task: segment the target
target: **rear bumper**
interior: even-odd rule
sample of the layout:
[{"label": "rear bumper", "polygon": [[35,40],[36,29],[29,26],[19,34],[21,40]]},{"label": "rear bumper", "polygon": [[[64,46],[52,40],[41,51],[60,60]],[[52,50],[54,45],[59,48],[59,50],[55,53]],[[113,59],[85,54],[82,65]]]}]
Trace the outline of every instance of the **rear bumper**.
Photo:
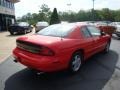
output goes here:
[{"label": "rear bumper", "polygon": [[38,55],[25,51],[24,51],[20,49],[16,48],[15,50],[14,48],[13,55],[17,61],[26,66],[34,69],[39,70],[43,72],[51,72],[60,70],[65,69],[68,67],[68,62],[66,62],[66,59],[68,58],[64,58],[64,55],[62,58],[54,56],[42,56]]},{"label": "rear bumper", "polygon": [[26,30],[30,30],[30,28],[28,27],[10,27],[9,26],[8,31],[11,32],[24,33],[25,31]]},{"label": "rear bumper", "polygon": [[10,29],[7,31],[12,32],[23,33],[24,33],[25,29]]}]

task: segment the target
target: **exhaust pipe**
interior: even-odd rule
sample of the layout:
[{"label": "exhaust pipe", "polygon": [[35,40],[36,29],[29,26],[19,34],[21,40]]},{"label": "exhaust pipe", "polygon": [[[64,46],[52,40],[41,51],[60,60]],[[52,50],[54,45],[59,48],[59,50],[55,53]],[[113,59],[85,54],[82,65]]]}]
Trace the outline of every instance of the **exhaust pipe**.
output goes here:
[{"label": "exhaust pipe", "polygon": [[12,60],[16,63],[19,61],[16,60]]}]

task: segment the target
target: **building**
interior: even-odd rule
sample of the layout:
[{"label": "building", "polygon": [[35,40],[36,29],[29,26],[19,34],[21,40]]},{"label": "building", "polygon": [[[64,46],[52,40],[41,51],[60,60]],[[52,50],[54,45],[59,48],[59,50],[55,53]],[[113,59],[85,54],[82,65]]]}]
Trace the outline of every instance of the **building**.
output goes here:
[{"label": "building", "polygon": [[0,0],[0,31],[2,31],[7,30],[7,29],[9,25],[14,23],[15,21],[15,10],[14,3],[20,2],[18,1],[20,0]]}]

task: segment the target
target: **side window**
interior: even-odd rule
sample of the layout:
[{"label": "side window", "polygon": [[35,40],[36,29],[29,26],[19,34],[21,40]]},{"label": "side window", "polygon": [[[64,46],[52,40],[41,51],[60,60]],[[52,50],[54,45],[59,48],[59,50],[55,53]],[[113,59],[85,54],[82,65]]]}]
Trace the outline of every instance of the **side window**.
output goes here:
[{"label": "side window", "polygon": [[86,27],[82,27],[81,30],[81,31],[84,36],[84,37],[88,38],[92,36],[91,35],[89,31],[88,31]]},{"label": "side window", "polygon": [[92,36],[100,36],[101,34],[100,30],[97,28],[93,26],[89,26],[87,27]]}]

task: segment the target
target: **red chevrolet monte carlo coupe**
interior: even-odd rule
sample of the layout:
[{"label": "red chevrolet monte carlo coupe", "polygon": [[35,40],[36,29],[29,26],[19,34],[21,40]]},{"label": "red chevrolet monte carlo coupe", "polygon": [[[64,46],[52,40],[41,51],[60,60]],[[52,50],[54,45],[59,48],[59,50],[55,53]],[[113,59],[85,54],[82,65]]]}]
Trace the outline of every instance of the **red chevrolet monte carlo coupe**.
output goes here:
[{"label": "red chevrolet monte carlo coupe", "polygon": [[48,27],[43,29],[36,34],[31,36],[27,36],[21,37],[16,40],[17,45],[13,52],[13,56],[15,57],[16,62],[19,62],[24,65],[30,68],[44,72],[50,72],[68,69],[69,70],[72,72],[77,72],[80,68],[82,62],[87,60],[87,58],[88,58],[96,53],[101,52],[101,51],[108,52],[111,40],[110,36],[101,32],[101,30],[100,30],[94,26],[81,24],[79,23],[70,23],[68,24],[57,24],[49,26]]}]

